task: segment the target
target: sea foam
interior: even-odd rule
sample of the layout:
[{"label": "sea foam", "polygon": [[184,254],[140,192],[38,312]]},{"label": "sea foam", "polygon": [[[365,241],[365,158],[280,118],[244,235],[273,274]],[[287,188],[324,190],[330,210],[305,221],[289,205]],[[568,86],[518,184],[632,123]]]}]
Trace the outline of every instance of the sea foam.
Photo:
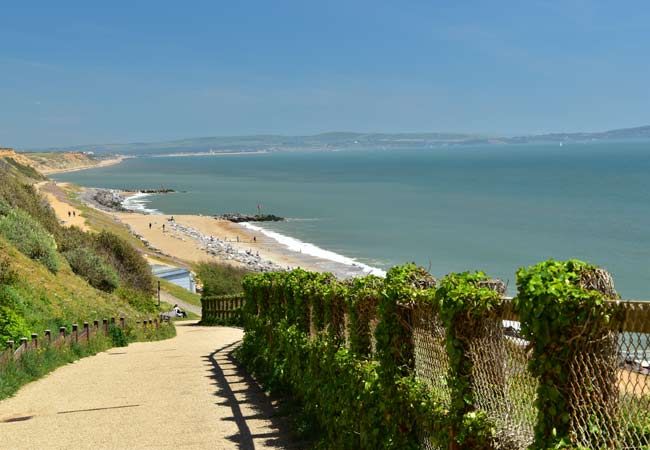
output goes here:
[{"label": "sea foam", "polygon": [[385,276],[386,272],[378,268],[367,265],[356,260],[328,250],[323,249],[313,244],[303,242],[295,238],[278,233],[247,222],[242,222],[241,225],[250,230],[261,233],[273,239],[291,251],[305,254],[319,258],[325,259],[349,266],[353,266],[361,269],[368,274],[380,276]]},{"label": "sea foam", "polygon": [[148,214],[160,214],[161,212],[156,209],[146,207],[150,202],[147,198],[152,194],[146,193],[137,193],[131,196],[130,196],[123,201],[122,204],[123,207],[129,210],[140,212]]}]

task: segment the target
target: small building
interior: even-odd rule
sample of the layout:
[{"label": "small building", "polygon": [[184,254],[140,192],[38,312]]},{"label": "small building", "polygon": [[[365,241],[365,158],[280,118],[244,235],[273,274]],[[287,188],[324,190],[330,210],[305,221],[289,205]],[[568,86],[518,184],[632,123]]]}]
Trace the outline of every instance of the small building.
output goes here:
[{"label": "small building", "polygon": [[183,268],[156,264],[151,264],[152,274],[156,277],[162,278],[191,292],[196,294],[196,286],[193,274],[188,270]]}]

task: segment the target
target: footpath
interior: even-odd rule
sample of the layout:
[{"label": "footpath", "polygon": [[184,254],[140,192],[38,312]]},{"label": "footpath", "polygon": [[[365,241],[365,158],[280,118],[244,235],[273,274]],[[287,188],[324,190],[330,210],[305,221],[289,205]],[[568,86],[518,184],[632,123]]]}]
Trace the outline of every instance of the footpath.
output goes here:
[{"label": "footpath", "polygon": [[22,388],[15,397],[0,402],[0,449],[22,450],[35,449],[261,449],[297,448],[289,444],[283,418],[279,417],[273,404],[255,383],[238,369],[231,354],[242,338],[242,330],[236,328],[196,326],[194,322],[178,322],[177,337],[164,341],[132,344],[124,348],[115,348],[58,369],[44,378]]}]

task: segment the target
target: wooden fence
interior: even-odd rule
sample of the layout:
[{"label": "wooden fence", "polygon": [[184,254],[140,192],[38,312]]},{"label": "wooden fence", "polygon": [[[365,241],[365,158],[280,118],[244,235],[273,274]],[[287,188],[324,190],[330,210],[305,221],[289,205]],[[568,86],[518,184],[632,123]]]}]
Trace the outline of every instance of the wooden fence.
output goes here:
[{"label": "wooden fence", "polygon": [[244,303],[244,299],[243,294],[239,294],[235,295],[215,296],[201,297],[202,309],[202,322],[210,323],[211,322],[224,322],[224,323],[236,321],[241,317],[241,309]]},{"label": "wooden fence", "polygon": [[[102,320],[101,325],[99,320],[94,320],[92,325],[88,322],[84,322],[80,330],[79,324],[72,324],[70,333],[66,327],[60,327],[57,334],[53,335],[52,331],[48,329],[44,331],[42,338],[36,333],[31,334],[31,338],[22,337],[18,343],[12,340],[6,342],[7,349],[0,354],[0,365],[13,359],[16,360],[20,358],[23,353],[37,349],[42,347],[51,345],[57,347],[61,347],[75,343],[87,344],[92,336],[98,333],[108,336],[109,325],[111,324],[122,329],[126,328],[126,320],[123,316],[118,319],[114,317]],[[135,321],[136,326],[142,326],[143,328],[152,327],[158,328],[163,323],[169,323],[169,320],[147,319],[149,320]]]}]

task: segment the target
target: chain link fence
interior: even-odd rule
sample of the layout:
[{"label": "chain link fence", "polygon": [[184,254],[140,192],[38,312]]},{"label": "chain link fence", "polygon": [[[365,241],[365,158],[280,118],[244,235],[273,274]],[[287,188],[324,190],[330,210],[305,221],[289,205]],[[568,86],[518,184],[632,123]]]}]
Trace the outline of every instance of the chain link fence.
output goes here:
[{"label": "chain link fence", "polygon": [[[580,349],[562,368],[568,378],[567,387],[571,401],[571,424],[574,443],[589,449],[650,449],[650,302],[620,302],[617,307],[619,319],[599,335],[580,342]],[[484,411],[496,426],[496,447],[502,449],[526,449],[533,441],[537,413],[535,402],[538,383],[528,370],[531,343],[521,337],[519,321],[509,298],[505,300],[502,310],[482,321],[479,329],[471,330],[467,343],[473,364],[472,385],[477,409]],[[413,312],[413,336],[416,376],[431,387],[437,398],[448,402],[450,398],[447,383],[448,360],[445,350],[445,330],[440,320],[431,309],[417,307]],[[422,447],[432,448],[425,438]]]}]

